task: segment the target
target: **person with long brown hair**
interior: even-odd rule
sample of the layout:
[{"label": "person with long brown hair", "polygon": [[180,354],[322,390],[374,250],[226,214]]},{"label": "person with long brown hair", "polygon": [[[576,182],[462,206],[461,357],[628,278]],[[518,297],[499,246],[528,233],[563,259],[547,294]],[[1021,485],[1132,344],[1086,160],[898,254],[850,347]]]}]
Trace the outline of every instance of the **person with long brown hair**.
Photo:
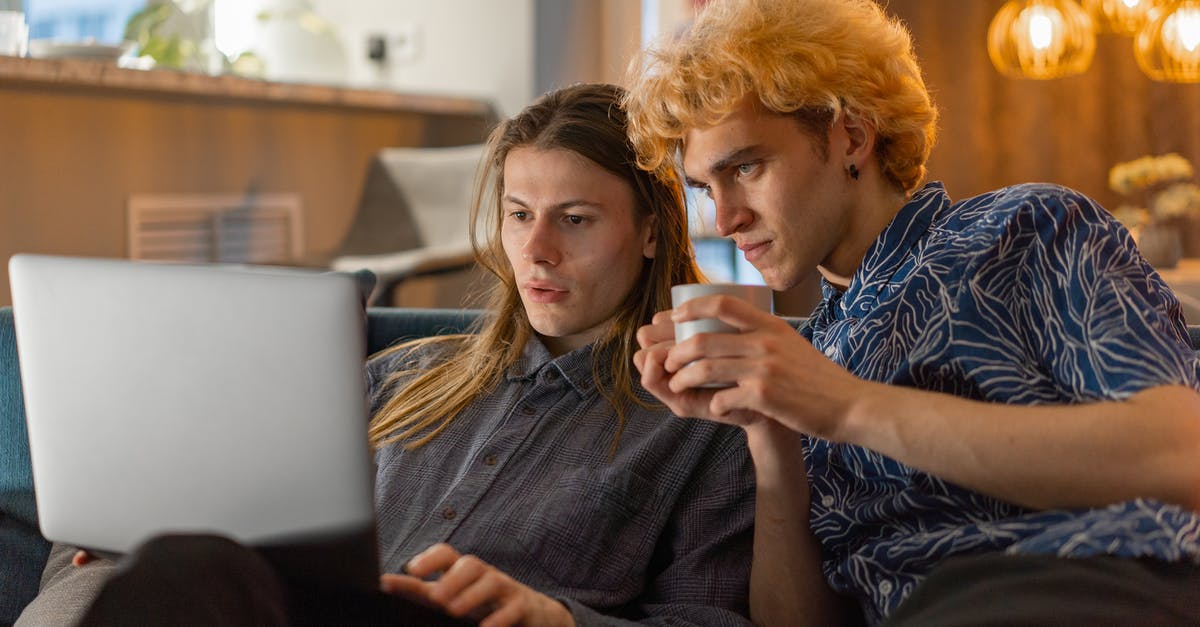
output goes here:
[{"label": "person with long brown hair", "polygon": [[[418,339],[381,352],[367,362],[372,417],[368,431],[376,450],[376,517],[382,573],[381,592],[369,594],[295,584],[244,547],[219,538],[162,540],[107,580],[91,608],[87,624],[134,624],[141,615],[163,624],[449,624],[460,618],[492,625],[607,625],[637,622],[708,625],[746,625],[754,506],[753,468],[742,430],[710,422],[677,419],[642,389],[632,369],[636,330],[669,304],[670,286],[704,280],[693,261],[680,183],[671,170],[645,171],[637,166],[618,86],[585,83],[551,92],[493,130],[477,177],[470,228],[478,262],[496,277],[489,305],[469,333]],[[63,567],[45,579],[90,595],[94,588]],[[91,600],[65,599],[45,590],[34,607],[86,607]],[[107,578],[113,568],[77,555],[76,564]]]},{"label": "person with long brown hair", "polygon": [[[585,624],[600,610],[632,618],[662,615],[709,625],[740,621],[752,521],[752,473],[742,437],[735,433],[673,418],[639,387],[633,369],[636,329],[670,304],[670,286],[703,280],[693,261],[679,185],[672,170],[641,171],[626,134],[620,87],[580,84],[548,94],[493,132],[477,180],[471,233],[479,262],[498,278],[487,313],[475,334],[426,338],[396,347],[371,360],[376,406],[370,432],[378,451],[378,513],[385,570],[407,569],[416,576],[445,572],[436,584],[394,575],[384,582],[456,613],[486,595],[471,588],[487,588],[505,616],[516,607],[542,608],[535,625],[568,624],[563,609]],[[464,558],[450,546],[476,552],[477,558]],[[409,562],[414,550],[436,545]]]},{"label": "person with long brown hair", "polygon": [[[607,371],[598,360],[592,373],[599,389],[616,411],[620,425],[625,405],[640,404],[633,390],[632,361],[636,328],[670,303],[670,286],[702,280],[694,261],[677,177],[670,167],[651,172],[638,169],[624,132],[624,113],[613,100],[620,91],[616,86],[586,84],[552,92],[493,131],[477,179],[469,226],[478,263],[499,280],[490,294],[489,314],[476,333],[425,338],[390,349],[393,354],[433,345],[454,344],[457,350],[449,360],[429,369],[394,396],[373,417],[370,435],[377,446],[410,439],[419,446],[433,437],[480,394],[496,385],[504,372],[518,361],[530,338],[538,335],[552,352],[574,347],[571,340],[559,338],[551,328],[538,328],[552,317],[582,316],[562,324],[585,325],[586,339],[598,341],[595,357],[607,357]],[[571,161],[606,178],[632,193],[632,222],[649,238],[645,254],[628,273],[611,266],[593,280],[607,288],[604,301],[586,300],[592,294],[576,293],[565,301],[541,302],[536,289],[520,283],[531,278],[517,275],[520,252],[507,250],[505,234],[519,231],[515,221],[505,230],[507,213],[530,209],[512,191],[506,175],[517,170],[524,184],[531,175],[546,175],[524,156],[536,153],[554,156],[550,161]],[[562,219],[580,221],[582,216],[568,214]],[[515,152],[515,168],[505,167]],[[577,191],[567,186],[566,196],[572,196]],[[601,255],[616,253],[605,248]]]}]

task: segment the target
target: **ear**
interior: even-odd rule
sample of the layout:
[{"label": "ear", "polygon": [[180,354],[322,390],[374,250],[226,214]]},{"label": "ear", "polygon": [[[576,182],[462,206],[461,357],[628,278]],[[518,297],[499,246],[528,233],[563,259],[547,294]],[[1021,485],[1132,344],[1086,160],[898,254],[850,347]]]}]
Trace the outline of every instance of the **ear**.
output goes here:
[{"label": "ear", "polygon": [[861,168],[874,152],[877,135],[876,130],[872,123],[856,111],[847,108],[843,110],[840,119],[841,130],[845,132],[846,140],[844,154],[833,156],[842,158],[844,167],[854,164]]},{"label": "ear", "polygon": [[643,221],[641,237],[643,245],[643,256],[648,259],[652,259],[655,257],[657,244],[657,215],[651,214]]}]

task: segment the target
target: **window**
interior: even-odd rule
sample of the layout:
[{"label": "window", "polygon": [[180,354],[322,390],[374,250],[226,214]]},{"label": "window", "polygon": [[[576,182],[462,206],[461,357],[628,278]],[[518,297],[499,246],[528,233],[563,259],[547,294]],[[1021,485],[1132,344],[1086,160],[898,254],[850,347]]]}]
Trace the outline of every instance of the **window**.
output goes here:
[{"label": "window", "polygon": [[125,24],[130,16],[145,5],[145,0],[25,0],[24,6],[31,39],[50,39],[67,42],[93,41],[105,44],[116,44],[122,42]]},{"label": "window", "polygon": [[[715,204],[703,192],[685,187],[685,199],[687,206],[689,229],[695,252],[697,263],[710,281],[761,285],[765,283],[761,275],[744,257],[731,240],[717,235],[715,231]],[[642,0],[641,7],[642,46],[649,46],[663,33],[678,33],[687,28],[698,10],[705,4],[705,0]]]}]

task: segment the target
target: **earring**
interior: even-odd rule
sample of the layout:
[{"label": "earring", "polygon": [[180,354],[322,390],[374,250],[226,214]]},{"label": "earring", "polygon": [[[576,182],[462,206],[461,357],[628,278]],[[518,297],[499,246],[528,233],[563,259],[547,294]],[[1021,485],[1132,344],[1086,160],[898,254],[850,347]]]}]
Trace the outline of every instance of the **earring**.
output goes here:
[{"label": "earring", "polygon": [[851,178],[856,180],[859,179],[860,174],[859,170],[855,164],[850,164],[848,168],[848,172]]}]

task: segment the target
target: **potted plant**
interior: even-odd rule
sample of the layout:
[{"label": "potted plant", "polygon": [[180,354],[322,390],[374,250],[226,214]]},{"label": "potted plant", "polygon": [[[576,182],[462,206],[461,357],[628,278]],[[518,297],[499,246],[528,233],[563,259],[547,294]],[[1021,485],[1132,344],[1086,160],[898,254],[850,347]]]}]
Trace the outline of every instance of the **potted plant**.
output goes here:
[{"label": "potted plant", "polygon": [[149,0],[146,6],[132,15],[126,23],[124,38],[137,44],[137,58],[153,59],[153,66],[158,67],[218,74],[224,70],[225,59],[216,48],[213,35],[213,0]]},{"label": "potted plant", "polygon": [[1152,265],[1159,268],[1174,268],[1180,257],[1200,255],[1200,240],[1197,236],[1195,220],[1200,217],[1200,187],[1193,182],[1194,170],[1191,163],[1179,154],[1171,153],[1144,157],[1114,165],[1109,171],[1109,187],[1127,200],[1114,210],[1112,214],[1129,228],[1143,254]]}]

